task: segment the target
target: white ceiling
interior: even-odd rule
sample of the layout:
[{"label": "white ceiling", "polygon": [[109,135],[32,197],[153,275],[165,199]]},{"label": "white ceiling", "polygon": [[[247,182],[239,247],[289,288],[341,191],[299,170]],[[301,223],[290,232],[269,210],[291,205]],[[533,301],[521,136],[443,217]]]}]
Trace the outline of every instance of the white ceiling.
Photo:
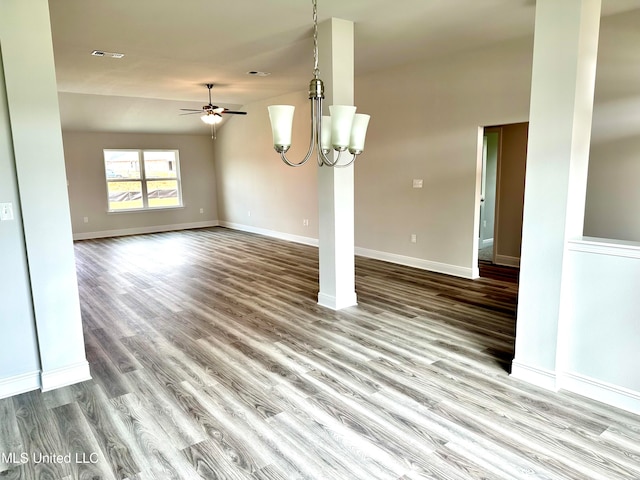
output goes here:
[{"label": "white ceiling", "polygon": [[[179,108],[199,108],[208,101],[205,83],[214,83],[213,103],[235,109],[251,102],[295,91],[305,90],[312,73],[311,0],[50,0],[52,32],[63,127],[71,129],[147,132],[207,133],[197,116],[179,116]],[[332,16],[355,22],[356,75],[373,72],[402,64],[478,48],[511,38],[532,35],[536,0],[318,0],[319,22]],[[603,0],[603,15],[615,14],[640,7],[639,0]],[[125,53],[122,59],[90,56],[92,50]],[[248,76],[250,70],[272,72],[268,77]]]}]

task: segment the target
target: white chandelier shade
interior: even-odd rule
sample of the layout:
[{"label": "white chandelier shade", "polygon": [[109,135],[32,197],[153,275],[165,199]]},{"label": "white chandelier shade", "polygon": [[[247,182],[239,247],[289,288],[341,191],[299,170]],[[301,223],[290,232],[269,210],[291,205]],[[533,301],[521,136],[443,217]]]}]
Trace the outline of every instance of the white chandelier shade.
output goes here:
[{"label": "white chandelier shade", "polygon": [[[356,114],[356,106],[334,105],[329,107],[331,116],[322,116],[320,146],[325,155],[332,149],[340,152],[348,150],[353,154],[360,153],[364,150],[365,137],[370,116],[365,114]],[[278,151],[282,150],[287,151],[292,143],[292,130],[295,107],[290,105],[271,105],[268,109],[272,130],[274,148]]]},{"label": "white chandelier shade", "polygon": [[349,146],[349,151],[357,151],[362,152],[364,149],[366,134],[370,118],[370,115],[364,114],[355,114],[351,131]]},{"label": "white chandelier shade", "polygon": [[331,143],[334,149],[341,151],[346,150],[349,146],[352,125],[356,110],[356,106],[337,105],[333,105],[329,107],[332,120],[330,128],[331,130]]},{"label": "white chandelier shade", "polygon": [[274,105],[268,107],[268,109],[272,130],[274,146],[286,147],[290,147],[292,142],[292,130],[295,107],[290,105]]}]

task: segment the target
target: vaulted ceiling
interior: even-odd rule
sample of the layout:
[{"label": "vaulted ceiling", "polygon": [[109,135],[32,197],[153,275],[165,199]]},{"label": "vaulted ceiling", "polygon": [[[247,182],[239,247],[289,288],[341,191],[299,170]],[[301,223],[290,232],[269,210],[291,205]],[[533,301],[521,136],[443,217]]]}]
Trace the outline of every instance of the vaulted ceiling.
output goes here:
[{"label": "vaulted ceiling", "polygon": [[[50,0],[51,23],[63,128],[73,129],[149,132],[205,133],[197,115],[182,118],[178,114],[180,108],[198,108],[207,102],[206,83],[214,83],[213,103],[235,109],[251,102],[305,89],[312,71],[312,8],[310,0],[136,0]],[[512,38],[532,35],[536,0],[318,0],[319,22],[332,16],[355,22],[355,41],[356,75],[374,72],[411,62],[430,59],[489,45]],[[638,0],[603,0],[603,14],[608,15],[639,8]],[[90,56],[93,50],[123,53],[122,59]],[[249,71],[270,72],[267,77],[249,76]]]}]

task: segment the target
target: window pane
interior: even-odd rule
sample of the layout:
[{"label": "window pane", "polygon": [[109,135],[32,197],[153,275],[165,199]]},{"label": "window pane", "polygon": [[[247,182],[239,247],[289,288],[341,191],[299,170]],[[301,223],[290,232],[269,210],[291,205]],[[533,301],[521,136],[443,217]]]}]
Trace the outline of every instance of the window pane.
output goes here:
[{"label": "window pane", "polygon": [[177,178],[177,156],[175,151],[144,151],[143,154],[145,165],[145,173],[147,178]]},{"label": "window pane", "polygon": [[142,184],[138,181],[113,181],[107,183],[109,203],[109,210],[119,210],[143,208],[142,191]]},{"label": "window pane", "polygon": [[106,176],[107,180],[114,179],[137,179],[141,178],[140,173],[139,153],[135,151],[104,150]]},{"label": "window pane", "polygon": [[178,193],[178,185],[176,180],[167,180],[165,181],[148,181],[147,185],[148,203],[149,207],[181,206]]}]

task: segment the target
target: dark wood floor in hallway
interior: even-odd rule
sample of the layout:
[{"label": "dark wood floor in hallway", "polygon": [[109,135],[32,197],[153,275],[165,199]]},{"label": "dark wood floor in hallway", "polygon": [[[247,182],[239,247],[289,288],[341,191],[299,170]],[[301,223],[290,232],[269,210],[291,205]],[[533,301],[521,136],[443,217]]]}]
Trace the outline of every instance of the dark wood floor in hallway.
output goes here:
[{"label": "dark wood floor in hallway", "polygon": [[[508,368],[513,355],[517,283],[486,279],[469,281],[358,257],[356,277],[359,306],[336,312],[317,306],[317,249],[221,228],[77,242],[76,253],[86,345],[93,380],[47,393],[32,392],[0,401],[0,477],[14,479],[325,479],[329,480],[384,479],[640,479],[640,417],[568,393],[544,391],[508,377]],[[38,461],[38,455],[71,455],[71,462]],[[21,453],[30,456],[21,464]]]}]

